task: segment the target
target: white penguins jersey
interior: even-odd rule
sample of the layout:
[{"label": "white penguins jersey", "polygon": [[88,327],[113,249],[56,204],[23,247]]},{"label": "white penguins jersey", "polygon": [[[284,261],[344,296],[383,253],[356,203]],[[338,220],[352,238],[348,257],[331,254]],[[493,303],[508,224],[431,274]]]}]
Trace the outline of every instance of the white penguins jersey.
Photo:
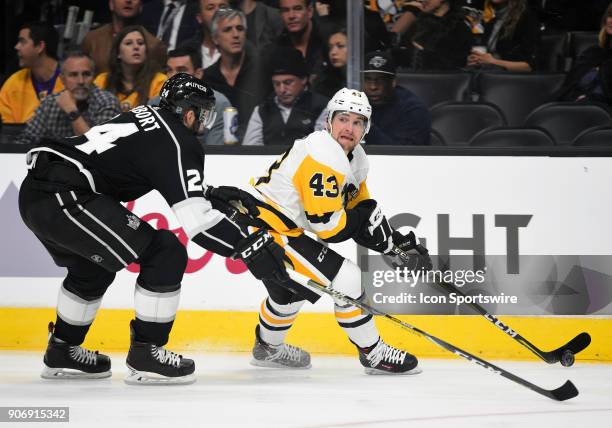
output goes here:
[{"label": "white penguins jersey", "polygon": [[304,139],[296,141],[291,148],[275,161],[267,170],[267,174],[252,178],[250,192],[267,204],[260,208],[260,218],[279,233],[290,236],[297,236],[305,230],[311,231],[322,239],[332,242],[348,239],[343,232],[348,225],[346,210],[355,206],[358,202],[369,198],[366,182],[369,165],[364,149],[359,145],[347,156],[338,142],[334,140],[327,130],[313,132]]}]

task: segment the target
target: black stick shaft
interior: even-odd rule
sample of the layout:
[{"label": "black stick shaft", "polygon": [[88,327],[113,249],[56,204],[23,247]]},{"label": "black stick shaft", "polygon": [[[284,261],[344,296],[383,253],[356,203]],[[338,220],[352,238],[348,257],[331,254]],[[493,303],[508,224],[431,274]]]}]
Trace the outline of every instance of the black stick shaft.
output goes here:
[{"label": "black stick shaft", "polygon": [[[472,301],[465,302],[471,307],[499,329],[525,347],[534,354],[547,363],[552,364],[559,362],[562,354],[565,349],[570,350],[574,354],[583,350],[590,342],[590,336],[586,333],[582,333],[563,346],[553,351],[548,352],[540,349],[513,329],[501,321],[477,303]],[[437,282],[435,283],[449,293],[454,293],[466,297],[466,294],[461,291],[458,287],[451,283],[445,282]],[[403,260],[408,260],[410,256],[396,246],[391,250]]]},{"label": "black stick shaft", "polygon": [[287,267],[287,272],[292,280],[312,289],[322,292],[359,308],[373,315],[382,316],[397,325],[413,333],[426,338],[437,345],[490,371],[494,373],[502,376],[549,398],[559,401],[563,401],[575,397],[579,393],[572,383],[568,381],[562,386],[554,390],[546,390],[497,366],[467,352],[414,326],[400,320],[393,316],[378,310],[369,305],[344,294],[336,290],[327,287]]}]

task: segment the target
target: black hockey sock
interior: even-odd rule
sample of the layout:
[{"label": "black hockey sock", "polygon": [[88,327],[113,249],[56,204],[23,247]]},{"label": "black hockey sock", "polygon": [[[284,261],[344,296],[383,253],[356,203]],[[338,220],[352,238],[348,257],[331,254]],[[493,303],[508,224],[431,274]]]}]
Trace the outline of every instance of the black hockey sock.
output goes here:
[{"label": "black hockey sock", "polygon": [[75,325],[67,323],[58,316],[56,318],[55,326],[53,334],[55,338],[59,339],[71,345],[79,345],[83,343],[91,324],[80,326]]}]

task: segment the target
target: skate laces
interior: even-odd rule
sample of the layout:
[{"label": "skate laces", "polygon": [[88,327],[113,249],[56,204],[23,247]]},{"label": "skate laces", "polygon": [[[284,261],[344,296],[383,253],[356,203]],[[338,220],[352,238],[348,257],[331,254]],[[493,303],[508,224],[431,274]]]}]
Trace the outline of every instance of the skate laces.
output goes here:
[{"label": "skate laces", "polygon": [[386,344],[381,339],[376,346],[366,357],[372,367],[376,367],[381,361],[385,361],[390,363],[399,364],[403,364],[406,356],[406,352],[405,352]]},{"label": "skate laces", "polygon": [[180,366],[181,359],[181,355],[179,355],[171,351],[167,350],[162,347],[157,347],[159,346],[152,345],[152,353],[153,357],[163,364],[166,364],[178,367]]},{"label": "skate laces", "polygon": [[285,344],[281,344],[278,348],[277,352],[271,356],[271,359],[283,359],[295,361],[300,361],[301,349],[291,345]]},{"label": "skate laces", "polygon": [[70,357],[77,361],[77,362],[89,365],[95,365],[96,363],[98,351],[94,351],[88,350],[79,346],[70,346],[69,351]]}]

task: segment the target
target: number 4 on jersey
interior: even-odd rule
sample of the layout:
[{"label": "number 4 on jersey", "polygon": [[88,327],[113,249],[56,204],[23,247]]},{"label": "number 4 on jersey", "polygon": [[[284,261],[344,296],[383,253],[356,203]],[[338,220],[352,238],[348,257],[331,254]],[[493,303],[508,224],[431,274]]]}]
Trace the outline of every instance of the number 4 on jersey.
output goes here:
[{"label": "number 4 on jersey", "polygon": [[76,148],[84,152],[89,155],[94,152],[100,154],[107,150],[111,149],[116,146],[114,143],[117,139],[131,135],[139,131],[136,124],[132,123],[107,123],[92,128],[84,134],[88,140],[87,142],[76,146]]},{"label": "number 4 on jersey", "polygon": [[[339,192],[338,183],[336,178],[333,174],[325,179],[322,173],[314,173],[309,182],[309,186],[313,191],[313,195],[318,197],[325,196],[332,198],[338,196]],[[331,191],[326,189],[324,182],[331,184]]]}]

